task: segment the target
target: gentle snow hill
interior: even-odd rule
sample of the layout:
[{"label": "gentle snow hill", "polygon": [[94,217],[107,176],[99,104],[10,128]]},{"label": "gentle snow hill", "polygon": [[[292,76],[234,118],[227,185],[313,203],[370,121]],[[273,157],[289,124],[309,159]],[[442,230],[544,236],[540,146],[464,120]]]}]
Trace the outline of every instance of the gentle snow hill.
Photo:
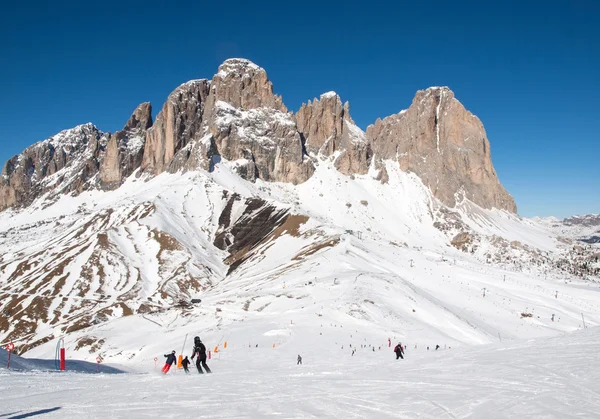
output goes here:
[{"label": "gentle snow hill", "polygon": [[[380,349],[359,348],[353,357],[348,347],[338,349],[335,359],[321,355],[320,348],[334,342],[336,338],[325,334],[313,342],[314,351],[303,354],[303,365],[296,365],[297,348],[302,346],[300,339],[291,338],[289,344],[274,348],[262,344],[259,348],[235,345],[222,351],[217,359],[209,361],[213,374],[200,376],[195,372],[187,376],[179,370],[164,377],[156,369],[146,374],[129,374],[17,373],[0,370],[0,416],[21,417],[43,413],[49,418],[199,417],[206,418],[339,418],[471,418],[475,419],[516,418],[598,418],[600,402],[600,357],[596,355],[600,342],[600,327],[561,336],[459,349],[426,350],[423,346],[407,348],[405,359],[396,361],[390,347]],[[264,338],[290,337],[288,329],[273,330]]]}]

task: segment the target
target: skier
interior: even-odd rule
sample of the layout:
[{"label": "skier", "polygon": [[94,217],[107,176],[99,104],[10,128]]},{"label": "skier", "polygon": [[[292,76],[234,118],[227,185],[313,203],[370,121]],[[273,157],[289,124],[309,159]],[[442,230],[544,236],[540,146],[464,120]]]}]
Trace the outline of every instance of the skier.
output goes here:
[{"label": "skier", "polygon": [[189,374],[189,366],[190,362],[187,356],[182,360],[182,365],[186,374]]},{"label": "skier", "polygon": [[302,357],[299,355],[298,354],[297,361],[297,365],[302,365]]},{"label": "skier", "polygon": [[436,346],[435,350],[437,351],[440,347],[441,346],[437,345]]},{"label": "skier", "polygon": [[170,369],[172,364],[176,362],[176,355],[175,357],[176,352],[174,349],[171,354],[165,354],[164,357],[167,358],[164,366],[161,371],[165,374],[167,374]]},{"label": "skier", "polygon": [[197,354],[198,357],[196,361],[196,366],[199,373],[203,375],[203,371],[201,365],[203,366],[207,373],[211,373],[210,369],[206,363],[206,348],[204,344],[203,344],[197,335],[194,339],[194,351],[192,357],[192,361]]},{"label": "skier", "polygon": [[405,359],[403,357],[404,350],[402,345],[400,344],[402,343],[398,343],[394,349],[394,351],[396,354],[396,359],[403,358],[401,359]]}]

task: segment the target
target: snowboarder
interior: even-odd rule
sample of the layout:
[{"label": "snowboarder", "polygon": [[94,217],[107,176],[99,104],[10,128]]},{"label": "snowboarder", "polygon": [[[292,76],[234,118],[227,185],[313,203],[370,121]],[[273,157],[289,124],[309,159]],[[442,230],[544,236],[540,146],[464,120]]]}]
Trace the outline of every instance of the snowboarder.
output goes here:
[{"label": "snowboarder", "polygon": [[182,360],[182,365],[186,374],[190,373],[189,372],[189,366],[190,362],[187,356]]},{"label": "snowboarder", "polygon": [[299,355],[298,354],[297,361],[297,365],[302,365],[302,357]]},{"label": "snowboarder", "polygon": [[172,364],[176,362],[176,355],[175,357],[176,351],[174,350],[169,354],[165,354],[164,357],[167,358],[164,366],[161,371],[165,374],[167,374],[170,369],[172,365]]},{"label": "snowboarder", "polygon": [[437,351],[440,347],[441,346],[437,345],[436,346],[435,350]]},{"label": "snowboarder", "polygon": [[394,351],[396,354],[396,359],[403,358],[401,359],[405,359],[403,357],[404,350],[403,347],[401,343],[398,343],[394,349]]},{"label": "snowboarder", "polygon": [[194,348],[193,350],[192,361],[196,355],[198,357],[196,361],[196,366],[199,373],[203,375],[202,365],[208,374],[212,372],[206,363],[207,356],[206,355],[206,347],[197,335],[194,339]]}]

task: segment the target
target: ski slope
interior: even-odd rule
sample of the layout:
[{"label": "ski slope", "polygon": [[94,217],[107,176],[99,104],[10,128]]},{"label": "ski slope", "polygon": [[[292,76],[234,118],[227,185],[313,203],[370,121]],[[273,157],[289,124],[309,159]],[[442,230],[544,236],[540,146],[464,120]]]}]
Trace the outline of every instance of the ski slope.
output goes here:
[{"label": "ski slope", "polygon": [[[415,175],[401,172],[396,163],[387,162],[388,183],[377,182],[374,168],[369,175],[349,177],[340,174],[329,160],[320,160],[313,178],[301,185],[244,181],[233,172],[231,162],[220,161],[212,172],[164,173],[152,179],[131,177],[116,192],[86,191],[76,197],[64,195],[50,205],[42,199],[22,211],[0,212],[0,309],[17,319],[2,329],[1,341],[14,334],[17,347],[35,342],[15,364],[21,372],[8,371],[0,364],[0,416],[95,417],[341,417],[593,417],[599,405],[596,347],[600,338],[600,287],[597,281],[566,274],[549,264],[569,251],[546,225],[501,211],[481,209],[465,200],[445,218],[442,206]],[[213,244],[223,229],[221,216],[228,204],[231,224],[246,217],[247,199],[257,199],[294,216],[250,249],[235,271],[224,261],[231,255]],[[212,352],[212,376],[186,376],[179,371],[165,377],[158,374],[164,354],[175,350],[190,355],[192,340],[198,334]],[[449,242],[462,227],[481,237],[471,251],[460,251]],[[51,372],[58,338],[64,338],[68,373]],[[387,340],[407,346],[407,360],[396,361]],[[201,298],[202,302],[189,307],[176,307],[178,299]],[[485,256],[502,248],[504,260],[497,263]],[[98,354],[106,361],[101,374],[93,374]],[[305,365],[295,366],[296,355],[302,354]]]},{"label": "ski slope", "polygon": [[458,349],[426,350],[424,346],[408,347],[405,359],[396,361],[390,347],[373,350],[359,348],[353,357],[346,347],[334,354],[325,348],[335,344],[337,337],[325,334],[312,341],[313,350],[302,352],[304,365],[296,365],[297,351],[307,343],[291,325],[291,335],[282,330],[269,335],[288,336],[287,344],[274,348],[264,345],[250,348],[240,343],[233,343],[208,363],[215,373],[201,376],[193,371],[189,376],[179,371],[163,376],[156,370],[130,374],[102,374],[27,372],[17,373],[0,370],[0,416],[13,418],[39,415],[49,418],[191,417],[214,418],[323,418],[328,417],[379,418],[600,418],[600,358],[596,355],[600,340],[600,327],[562,336]]}]

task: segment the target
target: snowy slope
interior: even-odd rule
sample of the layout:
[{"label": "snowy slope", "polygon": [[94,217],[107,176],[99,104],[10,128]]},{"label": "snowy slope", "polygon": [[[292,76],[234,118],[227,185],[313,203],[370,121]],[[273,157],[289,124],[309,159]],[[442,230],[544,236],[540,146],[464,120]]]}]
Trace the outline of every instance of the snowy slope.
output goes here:
[{"label": "snowy slope", "polygon": [[[147,181],[133,177],[114,192],[89,191],[77,197],[65,196],[49,207],[42,200],[21,212],[6,211],[0,214],[2,228],[0,286],[2,309],[13,320],[3,323],[3,339],[13,339],[21,353],[28,348],[33,356],[51,357],[57,337],[65,336],[69,353],[93,362],[97,353],[118,363],[135,365],[163,350],[161,345],[182,341],[185,333],[198,333],[198,323],[214,342],[239,322],[288,317],[312,319],[318,313],[328,323],[358,322],[376,336],[398,335],[416,342],[435,341],[453,345],[473,345],[507,339],[552,335],[582,328],[582,313],[590,325],[600,324],[600,309],[597,283],[567,276],[560,270],[542,265],[533,257],[560,258],[560,242],[538,224],[496,211],[484,210],[467,202],[459,213],[460,219],[478,238],[478,248],[466,253],[450,245],[452,234],[435,227],[441,206],[416,176],[399,171],[396,163],[388,163],[389,183],[382,184],[369,175],[349,177],[342,175],[325,158],[309,181],[300,185],[242,181],[223,161],[210,173],[163,174]],[[275,225],[260,223],[260,216],[278,212],[294,215]],[[485,257],[500,248],[500,244],[512,243],[504,252],[511,253],[499,264]],[[202,297],[202,304],[191,307],[178,306],[179,301]],[[256,240],[245,245],[242,239],[257,234]],[[149,333],[155,334],[157,346],[147,341]],[[512,245],[518,237],[525,247]],[[521,319],[521,313],[531,313],[532,318]]]},{"label": "snowy slope", "polygon": [[[204,417],[262,417],[279,413],[285,417],[389,416],[396,417],[492,417],[539,416],[560,417],[574,402],[584,417],[598,394],[593,375],[586,375],[582,365],[598,363],[587,350],[599,340],[594,326],[600,325],[600,288],[597,278],[570,274],[560,263],[572,262],[570,248],[539,221],[522,219],[501,211],[484,210],[466,201],[453,210],[443,207],[416,176],[400,171],[396,163],[387,162],[388,183],[377,182],[374,167],[368,175],[348,177],[334,169],[331,159],[322,158],[310,180],[300,185],[243,181],[227,161],[217,163],[212,172],[165,173],[150,179],[133,177],[113,192],[87,191],[76,197],[65,195],[50,206],[43,198],[22,211],[6,210],[0,216],[0,341],[14,340],[18,352],[35,361],[21,368],[38,372],[15,374],[0,367],[2,378],[2,414],[57,408],[47,415],[110,417],[141,415],[176,417],[203,409]],[[195,335],[200,335],[212,353],[210,385],[176,372],[170,377],[158,377],[155,367],[171,349],[189,355]],[[70,371],[88,371],[100,354],[108,365],[141,373],[120,377],[49,374],[38,371],[52,368],[57,338],[64,338]],[[408,345],[406,363],[396,363],[387,340]],[[56,385],[76,391],[77,403],[49,395]],[[552,348],[563,345],[570,349],[561,359],[577,373],[569,377]],[[465,232],[472,240],[463,247],[451,244],[458,232]],[[172,405],[163,403],[165,384],[173,390]],[[32,385],[40,390],[20,398],[23,386]],[[307,363],[299,370],[293,363],[300,353]],[[101,412],[85,406],[101,403],[109,407]],[[548,388],[540,390],[532,384],[543,380]],[[187,305],[191,298],[202,298],[199,304]]]},{"label": "snowy slope", "polygon": [[[337,339],[326,334],[314,340],[312,351],[299,351],[303,339],[292,332],[288,344],[274,348],[263,346],[249,348],[242,344],[234,344],[209,362],[214,374],[201,376],[194,372],[188,376],[180,371],[162,377],[154,368],[144,374],[99,375],[95,374],[17,373],[0,370],[0,416],[44,414],[47,418],[184,417],[225,418],[328,418],[341,417],[364,418],[597,418],[600,401],[600,360],[596,350],[600,342],[600,327],[573,334],[544,339],[489,345],[466,349],[442,349],[435,351],[408,346],[405,359],[396,361],[390,348],[359,348],[353,357],[348,348],[337,348],[335,358],[324,355]],[[297,352],[303,354],[303,365],[296,365]]]}]

